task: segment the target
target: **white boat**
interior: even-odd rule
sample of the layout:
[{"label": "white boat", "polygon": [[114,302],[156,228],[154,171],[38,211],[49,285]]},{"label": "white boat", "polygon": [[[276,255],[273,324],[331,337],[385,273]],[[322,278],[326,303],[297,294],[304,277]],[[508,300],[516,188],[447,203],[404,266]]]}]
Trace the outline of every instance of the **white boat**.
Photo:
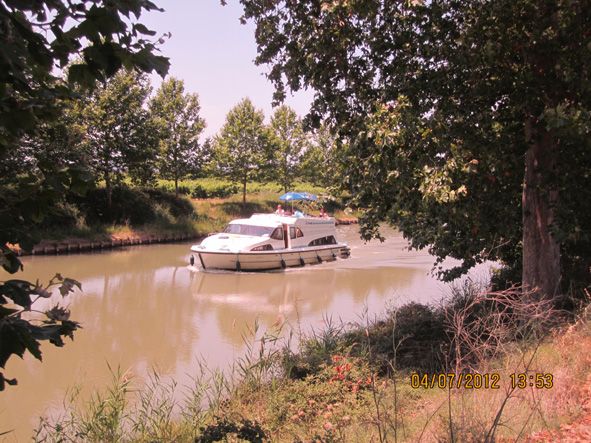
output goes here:
[{"label": "white boat", "polygon": [[220,269],[240,271],[252,271],[278,269],[320,263],[349,257],[350,250],[346,243],[337,242],[336,237],[335,220],[331,217],[289,216],[274,214],[255,214],[247,219],[239,219],[231,221],[223,232],[209,236],[198,245],[192,245],[191,250],[197,254],[197,263],[204,269]]}]

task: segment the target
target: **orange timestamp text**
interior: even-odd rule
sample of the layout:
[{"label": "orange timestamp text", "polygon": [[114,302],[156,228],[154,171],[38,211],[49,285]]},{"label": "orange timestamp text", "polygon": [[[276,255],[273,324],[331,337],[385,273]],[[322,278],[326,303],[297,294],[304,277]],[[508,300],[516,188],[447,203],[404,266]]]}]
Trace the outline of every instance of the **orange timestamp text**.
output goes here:
[{"label": "orange timestamp text", "polygon": [[[501,385],[501,375],[497,373],[425,373],[421,374],[417,373],[412,373],[410,377],[410,383],[411,387],[416,389],[420,388],[429,389],[437,388],[442,389],[499,389]],[[509,374],[509,382],[511,389],[524,389],[529,387],[539,389],[549,389],[553,387],[553,375],[549,373],[525,373],[515,373]]]}]

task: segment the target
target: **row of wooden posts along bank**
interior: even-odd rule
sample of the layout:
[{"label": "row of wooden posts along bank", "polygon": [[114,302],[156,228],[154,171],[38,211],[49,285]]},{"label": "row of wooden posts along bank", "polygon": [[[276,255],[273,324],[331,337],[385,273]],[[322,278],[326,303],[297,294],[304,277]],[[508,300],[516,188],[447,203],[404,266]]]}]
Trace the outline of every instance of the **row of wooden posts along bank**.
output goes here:
[{"label": "row of wooden posts along bank", "polygon": [[195,234],[173,234],[171,235],[145,236],[138,236],[102,241],[77,241],[53,242],[44,242],[33,247],[32,251],[18,250],[16,251],[18,255],[50,255],[74,253],[112,249],[129,246],[185,241],[197,238]]},{"label": "row of wooden posts along bank", "polygon": [[[76,253],[118,248],[121,247],[139,245],[145,245],[161,243],[185,241],[200,238],[194,234],[163,234],[165,235],[138,236],[102,241],[81,241],[47,242],[45,241],[33,247],[32,251],[26,251],[18,248],[16,251],[19,256],[30,255],[50,255]],[[343,225],[358,224],[357,218],[348,218],[346,219],[336,219],[336,225]]]}]

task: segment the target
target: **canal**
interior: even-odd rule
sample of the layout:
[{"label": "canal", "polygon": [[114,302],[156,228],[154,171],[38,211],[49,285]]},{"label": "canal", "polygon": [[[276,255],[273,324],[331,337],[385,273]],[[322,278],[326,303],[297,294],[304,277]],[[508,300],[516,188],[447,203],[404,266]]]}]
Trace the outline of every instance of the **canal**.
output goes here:
[{"label": "canal", "polygon": [[[42,363],[28,355],[22,360],[13,357],[7,364],[5,376],[18,378],[18,386],[8,387],[0,396],[0,432],[14,430],[3,438],[7,441],[28,441],[41,415],[59,409],[68,390],[83,385],[87,391],[104,387],[111,378],[109,368],[120,368],[142,378],[153,368],[174,378],[181,386],[189,380],[199,358],[210,367],[224,367],[244,352],[244,335],[257,321],[263,330],[282,323],[285,331],[320,329],[328,317],[342,322],[355,321],[366,311],[370,316],[381,313],[386,306],[401,304],[408,301],[437,302],[449,289],[430,275],[433,259],[427,252],[407,251],[406,242],[397,231],[385,228],[386,241],[365,243],[359,239],[356,225],[339,227],[339,240],[348,242],[352,253],[350,259],[278,272],[255,273],[193,272],[187,268],[190,244],[170,244],[130,247],[125,249],[81,255],[24,257],[25,270],[18,278],[47,281],[57,272],[80,281],[84,290],[66,299],[74,320],[80,321],[83,328],[62,349],[44,343]],[[487,269],[481,268],[478,272],[485,274]]]}]

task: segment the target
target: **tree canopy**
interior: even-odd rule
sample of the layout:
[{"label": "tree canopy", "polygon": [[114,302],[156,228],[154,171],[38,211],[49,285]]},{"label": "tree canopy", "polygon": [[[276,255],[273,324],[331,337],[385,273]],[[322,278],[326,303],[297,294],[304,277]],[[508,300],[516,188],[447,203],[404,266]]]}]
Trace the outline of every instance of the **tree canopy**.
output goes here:
[{"label": "tree canopy", "polygon": [[200,106],[197,94],[186,94],[184,90],[184,81],[171,77],[164,81],[150,102],[150,111],[159,131],[160,140],[158,164],[159,175],[163,178],[169,178],[175,181],[175,192],[178,196],[178,181],[191,172],[195,171],[200,162],[199,137],[205,127],[205,121],[199,116]]},{"label": "tree canopy", "polygon": [[308,143],[306,133],[304,132],[301,120],[297,115],[294,110],[287,106],[283,105],[275,109],[270,124],[270,129],[274,137],[273,142],[273,154],[271,165],[273,176],[282,185],[285,192],[289,190],[293,182],[300,177],[300,166],[302,158]]},{"label": "tree canopy", "polygon": [[334,123],[349,147],[345,164],[348,187],[359,203],[368,208],[363,223],[365,237],[378,236],[377,223],[383,219],[397,225],[415,248],[428,247],[440,262],[447,256],[461,260],[460,266],[441,274],[452,279],[484,259],[500,260],[521,273],[521,283],[542,296],[554,296],[566,280],[578,274],[588,284],[591,259],[590,175],[591,47],[591,5],[589,1],[555,0],[540,2],[535,0],[396,2],[386,0],[314,2],[243,0],[245,20],[254,19],[258,46],[257,63],[270,65],[269,77],[276,85],[276,101],[285,98],[285,89],[314,88],[316,94],[308,121],[317,126],[323,117]]},{"label": "tree canopy", "polygon": [[[165,57],[155,54],[157,42],[146,39],[156,34],[137,21],[143,11],[160,10],[150,0],[120,0],[105,2],[86,0],[65,1],[59,0],[38,1],[8,1],[0,4],[0,22],[2,50],[0,54],[0,110],[0,159],[22,134],[34,132],[38,122],[53,118],[57,98],[72,97],[71,84],[92,88],[96,80],[103,81],[115,74],[121,67],[134,68],[146,72],[155,71],[164,76],[168,70],[169,62]],[[81,56],[81,61],[69,70],[67,82],[59,74],[71,61],[73,55]]]},{"label": "tree canopy", "polygon": [[343,150],[339,150],[337,146],[337,141],[334,136],[326,125],[321,125],[318,129],[311,134],[309,143],[305,152],[301,159],[300,172],[301,179],[315,184],[327,188],[339,187],[342,177],[338,154]]},{"label": "tree canopy", "polygon": [[75,106],[78,110],[80,122],[84,128],[84,136],[82,145],[88,154],[87,159],[97,180],[104,180],[109,198],[113,185],[118,183],[128,174],[140,182],[150,181],[154,174],[154,161],[158,145],[154,123],[144,105],[150,91],[150,87],[145,76],[129,71],[122,70],[103,85],[98,86],[93,93],[79,101]]},{"label": "tree canopy", "polygon": [[245,98],[228,112],[225,123],[215,141],[216,145],[216,162],[218,171],[231,180],[243,185],[243,204],[246,200],[246,191],[248,181],[263,177],[265,172],[261,165],[266,165],[269,158],[270,136],[264,124],[264,114],[261,110],[257,110],[249,99]]}]

